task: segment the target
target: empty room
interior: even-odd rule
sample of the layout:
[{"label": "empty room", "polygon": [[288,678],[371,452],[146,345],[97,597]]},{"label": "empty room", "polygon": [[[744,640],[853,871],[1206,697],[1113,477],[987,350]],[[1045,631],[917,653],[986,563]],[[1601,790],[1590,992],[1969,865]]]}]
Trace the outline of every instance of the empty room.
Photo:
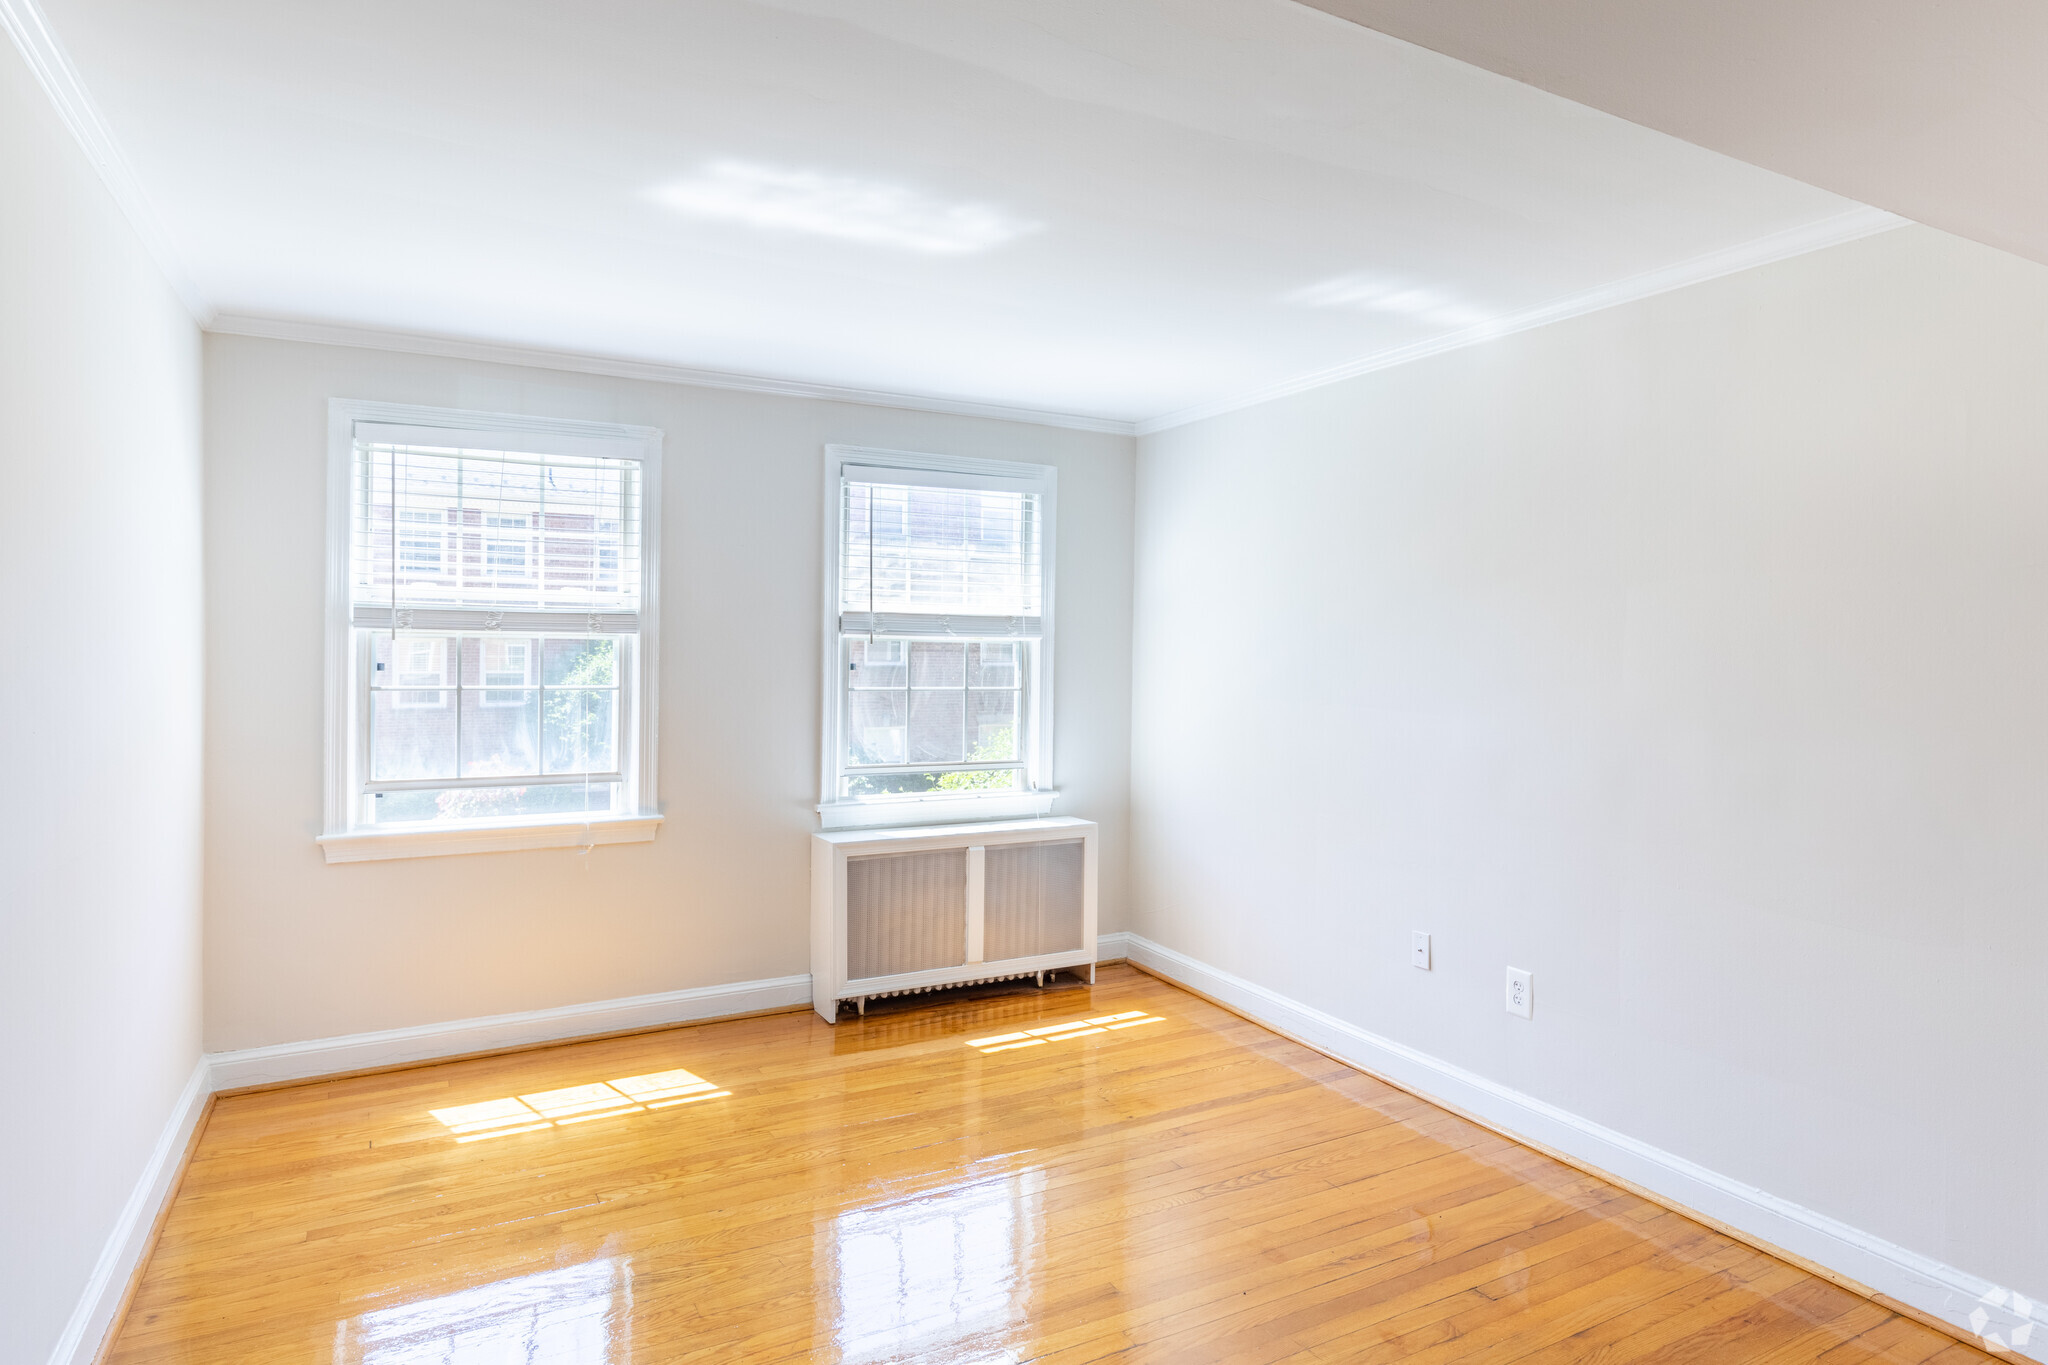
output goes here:
[{"label": "empty room", "polygon": [[2027,0],[495,0],[0,0],[0,698],[13,777],[0,797],[0,1020],[14,1049],[0,1134],[0,1365],[1271,1365],[2048,1363],[2048,9]]}]

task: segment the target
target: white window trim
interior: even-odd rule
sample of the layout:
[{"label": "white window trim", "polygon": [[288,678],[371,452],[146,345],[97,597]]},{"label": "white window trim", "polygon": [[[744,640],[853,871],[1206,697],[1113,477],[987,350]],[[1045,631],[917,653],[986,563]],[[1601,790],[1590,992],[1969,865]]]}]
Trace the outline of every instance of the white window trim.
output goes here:
[{"label": "white window trim", "polygon": [[[1057,469],[1050,466],[844,445],[827,445],[824,452],[823,581],[821,680],[820,820],[823,830],[899,827],[1015,819],[1048,815],[1059,795],[1053,780],[1055,597]],[[840,661],[840,488],[848,465],[921,473],[936,486],[985,487],[994,479],[1041,494],[1041,561],[1044,578],[1037,672],[1037,723],[1032,727],[1028,769],[1037,785],[1029,791],[839,799],[837,793],[839,756],[843,751]]]},{"label": "white window trim", "polygon": [[[662,431],[658,428],[331,398],[329,408],[324,704],[326,729],[323,834],[316,840],[328,863],[446,855],[548,847],[579,847],[653,840],[661,824],[657,794],[657,689]],[[379,829],[352,825],[356,802],[354,726],[355,672],[351,603],[350,520],[357,423],[378,425],[380,438],[393,439],[392,427],[413,428],[401,438],[432,444],[451,431],[501,433],[543,439],[548,453],[575,453],[637,459],[641,465],[641,597],[633,685],[640,702],[632,750],[636,767],[623,795],[631,812],[583,820],[515,819],[442,828]]]}]

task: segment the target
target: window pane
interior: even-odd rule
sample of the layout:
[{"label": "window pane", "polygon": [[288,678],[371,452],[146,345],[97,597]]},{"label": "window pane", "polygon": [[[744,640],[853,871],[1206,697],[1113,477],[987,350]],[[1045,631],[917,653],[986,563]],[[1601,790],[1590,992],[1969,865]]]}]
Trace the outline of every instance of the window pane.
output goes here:
[{"label": "window pane", "polygon": [[450,640],[446,637],[377,631],[370,633],[373,653],[372,686],[379,688],[444,688],[454,684],[448,668]]},{"label": "window pane", "polygon": [[982,642],[968,646],[968,681],[970,686],[992,688],[1014,688],[1020,685],[1020,658],[1024,645],[1017,643],[998,643]]},{"label": "window pane", "polygon": [[464,687],[518,688],[533,685],[537,680],[534,673],[538,642],[527,636],[493,635],[464,637],[460,642],[461,682]]},{"label": "window pane", "polygon": [[907,678],[907,662],[908,641],[878,639],[871,642],[861,637],[850,642],[849,686],[859,688],[904,686]]},{"label": "window pane", "polygon": [[549,773],[608,772],[616,769],[615,716],[615,692],[608,689],[550,689],[545,696],[543,717],[546,769]]},{"label": "window pane", "polygon": [[966,645],[958,643],[912,642],[910,649],[911,686],[916,687],[960,687],[964,681]]},{"label": "window pane", "polygon": [[496,689],[461,692],[461,775],[467,777],[537,774],[540,705],[538,689]]},{"label": "window pane", "polygon": [[986,761],[1013,760],[1017,758],[1018,713],[1019,693],[1013,690],[977,690],[969,692],[969,715],[971,750],[968,759]]},{"label": "window pane", "polygon": [[956,770],[939,773],[892,773],[868,775],[849,775],[842,780],[840,794],[845,797],[862,797],[917,794],[939,791],[971,792],[1022,789],[1022,774],[1014,769]]},{"label": "window pane", "polygon": [[[966,759],[963,724],[964,716],[964,694],[958,690],[926,691],[912,690],[909,717],[909,762],[960,762]],[[917,670],[913,655],[913,676]]]},{"label": "window pane", "polygon": [[590,784],[587,797],[582,783],[470,789],[464,788],[417,790],[379,794],[370,800],[372,822],[379,824],[400,824],[421,822],[613,812],[621,809],[618,783]]},{"label": "window pane", "polygon": [[374,691],[372,695],[371,780],[400,781],[456,776],[456,733],[454,691]]},{"label": "window pane", "polygon": [[617,682],[617,640],[612,637],[549,639],[543,643],[544,682],[551,686],[614,686]]},{"label": "window pane", "polygon": [[906,694],[900,691],[861,691],[848,693],[848,764],[853,765],[893,764],[905,762],[905,728]]}]

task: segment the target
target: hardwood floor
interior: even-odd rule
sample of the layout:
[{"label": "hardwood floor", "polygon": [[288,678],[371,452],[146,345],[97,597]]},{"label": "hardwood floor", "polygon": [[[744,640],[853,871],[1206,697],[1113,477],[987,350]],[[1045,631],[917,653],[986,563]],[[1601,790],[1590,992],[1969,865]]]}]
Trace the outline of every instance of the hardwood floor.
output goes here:
[{"label": "hardwood floor", "polygon": [[733,1021],[223,1098],[214,1110],[109,1358],[114,1362],[376,1365],[651,1365],[656,1362],[1276,1362],[1876,1362],[1959,1364],[1993,1357],[1297,1046],[1130,968],[1110,967],[1096,987],[928,1005],[919,996],[830,1027],[808,1012]]}]

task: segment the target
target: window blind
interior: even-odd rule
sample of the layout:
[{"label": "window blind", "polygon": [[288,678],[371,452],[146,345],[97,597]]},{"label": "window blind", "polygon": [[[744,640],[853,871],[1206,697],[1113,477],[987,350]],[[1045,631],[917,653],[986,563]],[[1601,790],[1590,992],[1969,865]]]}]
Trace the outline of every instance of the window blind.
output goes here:
[{"label": "window blind", "polygon": [[850,477],[842,481],[839,621],[843,632],[914,636],[1037,638],[1041,633],[1043,578],[1040,494],[1033,492],[896,483]]},{"label": "window blind", "polygon": [[639,463],[628,459],[358,441],[355,448],[351,528],[351,615],[357,626],[425,630],[473,627],[614,633],[637,631],[640,606],[642,534]]}]

